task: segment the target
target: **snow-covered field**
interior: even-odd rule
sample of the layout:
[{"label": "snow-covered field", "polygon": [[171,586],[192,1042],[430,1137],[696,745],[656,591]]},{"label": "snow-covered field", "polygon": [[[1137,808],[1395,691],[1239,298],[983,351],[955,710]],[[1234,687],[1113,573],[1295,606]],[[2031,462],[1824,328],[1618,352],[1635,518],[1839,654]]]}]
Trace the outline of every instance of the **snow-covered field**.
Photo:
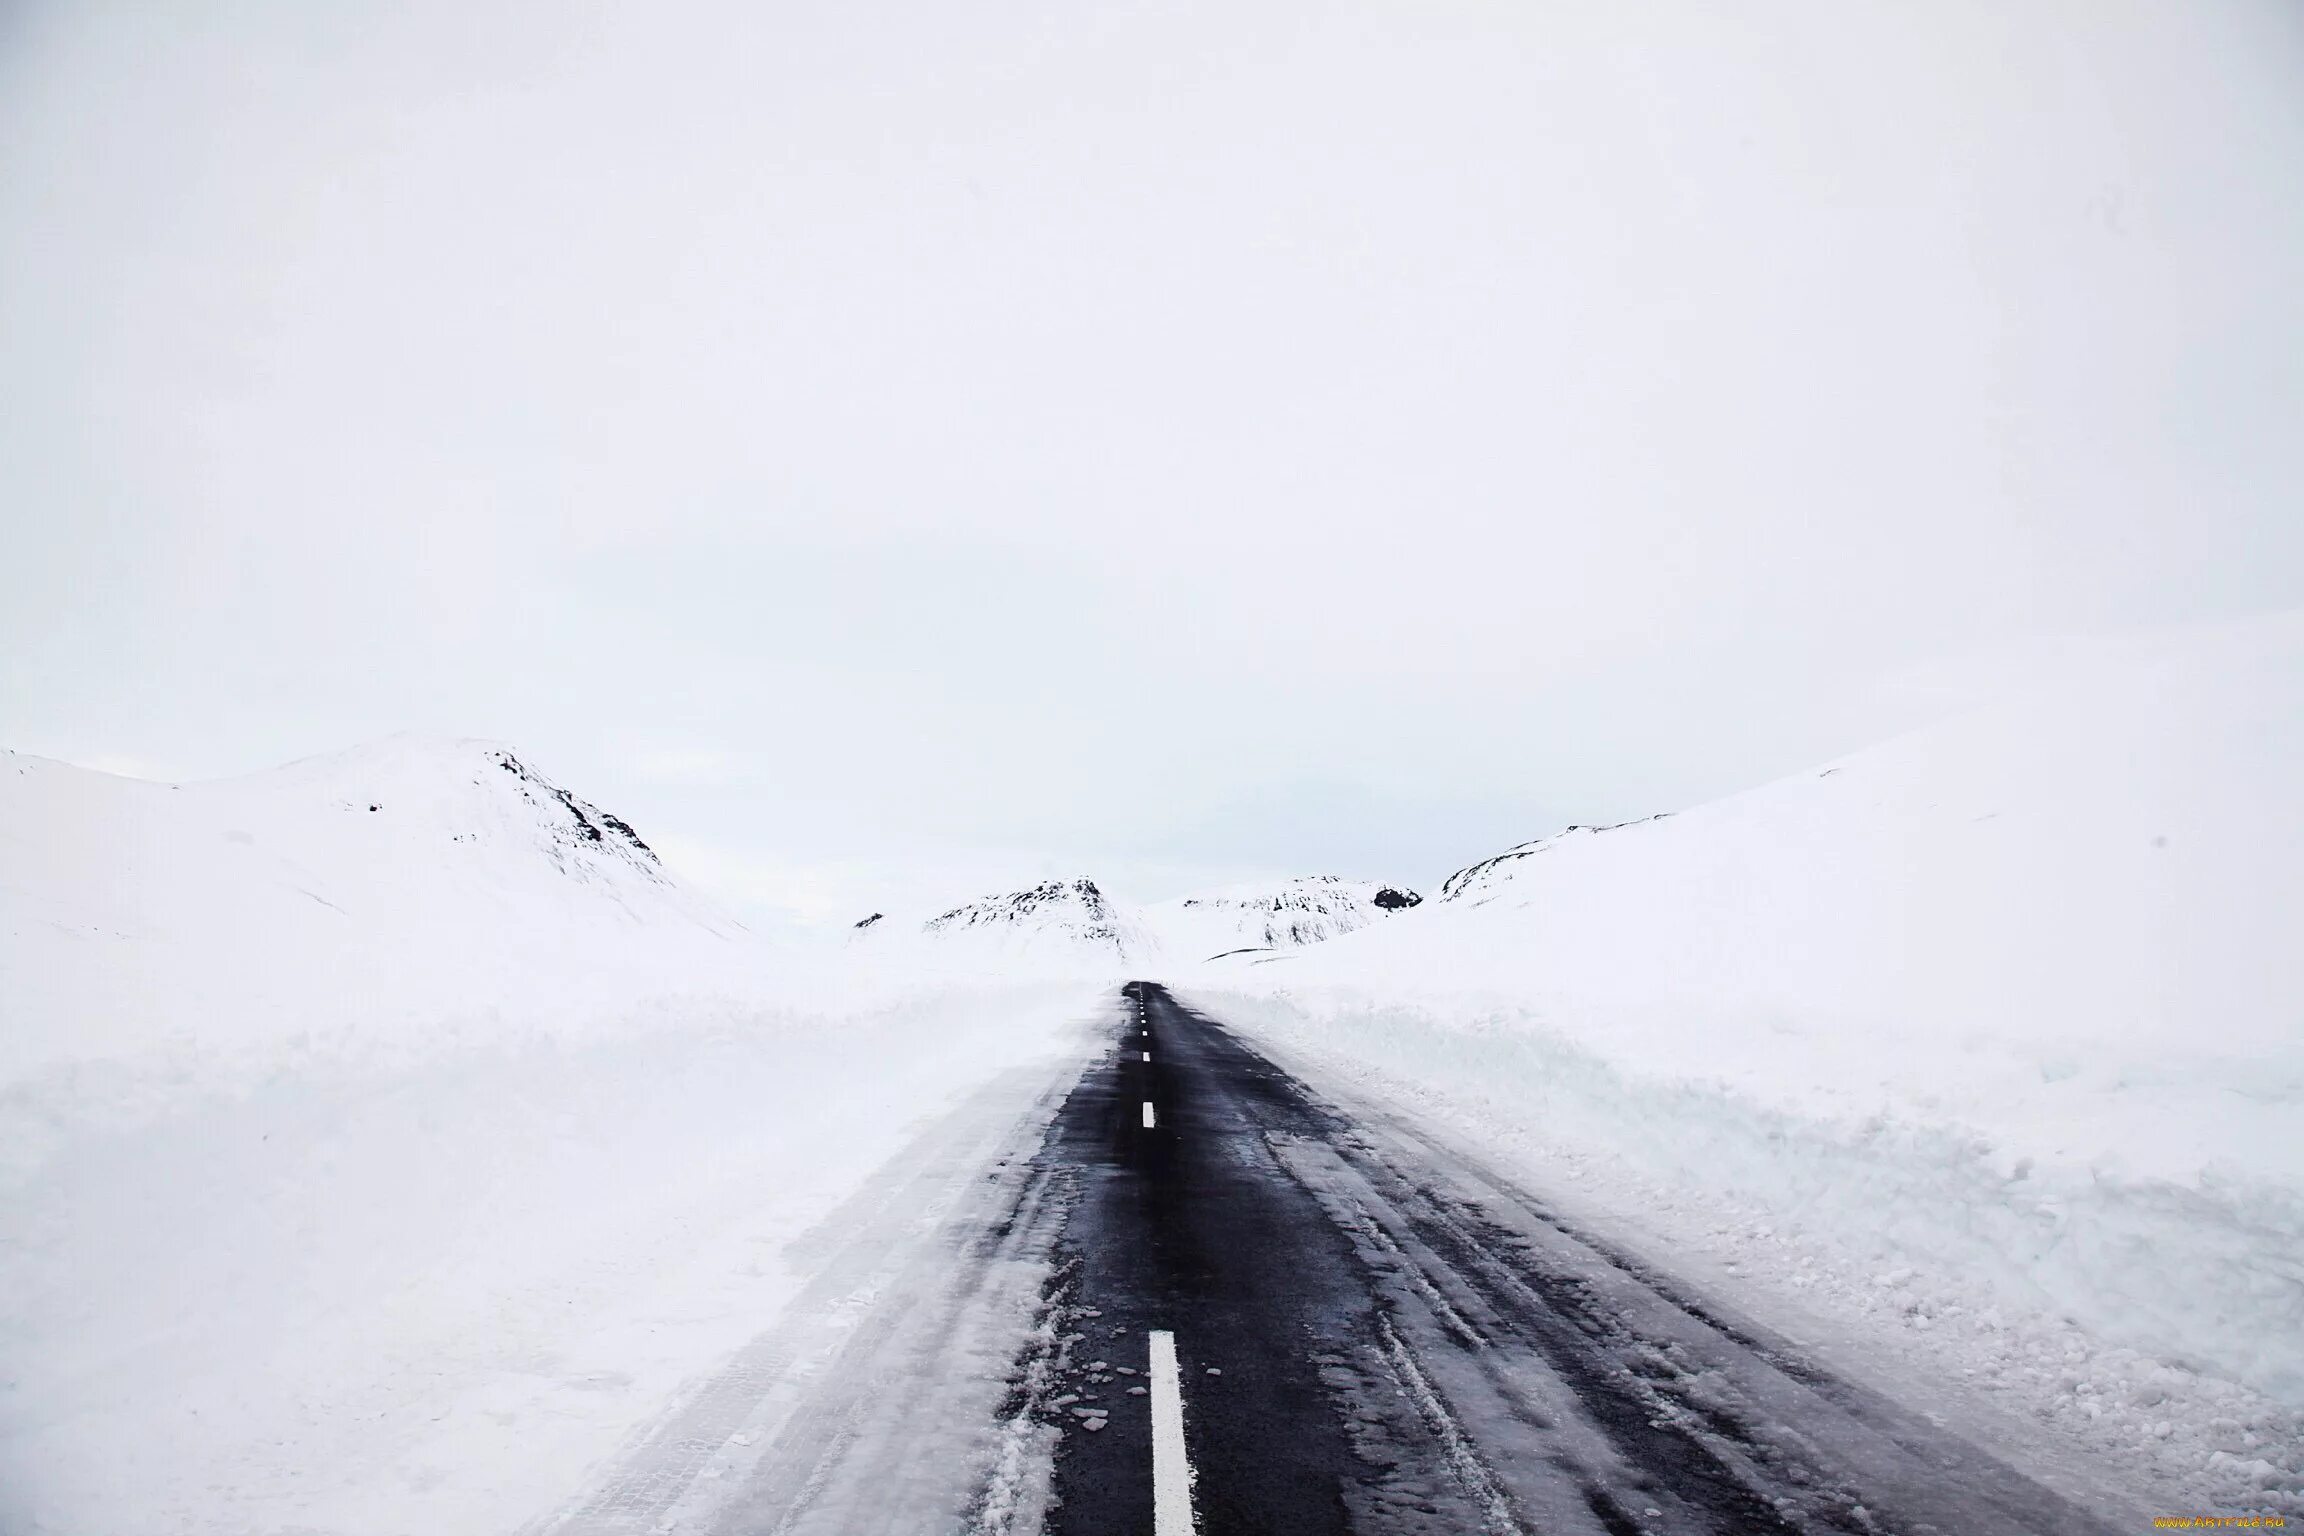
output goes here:
[{"label": "snow-covered field", "polygon": [[994,1136],[1075,1074],[1102,1000],[1082,981],[920,983],[762,946],[659,866],[629,831],[489,744],[399,741],[228,783],[171,788],[13,756],[0,777],[0,1051],[0,1528],[12,1532],[504,1532],[564,1499],[677,1391],[771,1322],[808,1277],[807,1231],[894,1164],[924,1127],[963,1116]]},{"label": "snow-covered field", "polygon": [[2140,1485],[2230,1507],[2298,1508],[2304,1497],[2304,1163],[2304,800],[2304,619],[2288,617],[2157,639],[2010,678],[1996,701],[1874,749],[1686,814],[1545,838],[1462,872],[1423,908],[1312,949],[1207,969],[1193,995],[1312,1073],[1409,1103],[1549,1186],[1571,1181],[1693,1263],[1876,1360],[1900,1360],[1971,1410],[2011,1409],[2056,1447],[2134,1469]]}]

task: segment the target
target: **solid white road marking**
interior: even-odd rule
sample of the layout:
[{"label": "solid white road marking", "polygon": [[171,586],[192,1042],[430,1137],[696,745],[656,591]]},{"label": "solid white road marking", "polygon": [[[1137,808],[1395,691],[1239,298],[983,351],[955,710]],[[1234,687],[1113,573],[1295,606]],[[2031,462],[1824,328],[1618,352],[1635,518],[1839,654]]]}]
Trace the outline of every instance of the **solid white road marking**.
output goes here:
[{"label": "solid white road marking", "polygon": [[1155,1515],[1154,1536],[1191,1536],[1197,1527],[1191,1492],[1193,1477],[1184,1438],[1179,1366],[1172,1331],[1156,1330],[1149,1333]]},{"label": "solid white road marking", "polygon": [[1151,1101],[1143,1101],[1142,1108],[1142,1126],[1148,1129],[1156,1127],[1156,1118],[1154,1106]]}]

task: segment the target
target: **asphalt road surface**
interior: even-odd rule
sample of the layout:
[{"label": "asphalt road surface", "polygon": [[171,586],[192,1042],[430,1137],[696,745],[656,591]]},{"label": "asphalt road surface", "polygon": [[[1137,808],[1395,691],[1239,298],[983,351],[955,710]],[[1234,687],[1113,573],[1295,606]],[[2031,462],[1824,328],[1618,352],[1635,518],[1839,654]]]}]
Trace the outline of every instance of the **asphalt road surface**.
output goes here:
[{"label": "asphalt road surface", "polygon": [[[1178,1350],[1192,1517],[1210,1536],[1325,1536],[1329,1533],[1927,1533],[2034,1536],[2110,1529],[1926,1420],[1828,1373],[1564,1222],[1534,1200],[1396,1137],[1364,1134],[1222,1028],[1186,1012],[1158,986],[1134,984],[1138,1025],[1062,1106],[1043,1155],[1082,1173],[1055,1250],[1074,1329],[1055,1413],[1073,1420],[1058,1448],[1051,1530],[1067,1536],[1138,1536],[1177,1514],[1156,1509],[1145,1372],[1150,1335],[1171,1332]],[[1107,1408],[1105,1428],[1086,1431],[1084,1413]]]},{"label": "asphalt road surface", "polygon": [[958,1109],[839,1216],[809,1288],[775,1325],[647,1429],[574,1503],[530,1529],[541,1536],[930,1536],[1328,1536],[1634,1536],[1783,1536],[2095,1536],[2116,1529],[1945,1428],[1833,1372],[1396,1120],[1358,1123],[1156,985],[1135,983],[1108,1047],[1076,1083]]}]

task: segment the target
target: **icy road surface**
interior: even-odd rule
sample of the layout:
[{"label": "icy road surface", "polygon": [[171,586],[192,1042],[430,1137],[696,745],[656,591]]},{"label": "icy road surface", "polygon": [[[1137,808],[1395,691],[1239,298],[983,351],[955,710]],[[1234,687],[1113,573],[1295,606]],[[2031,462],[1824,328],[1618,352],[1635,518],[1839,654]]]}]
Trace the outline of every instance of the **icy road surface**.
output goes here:
[{"label": "icy road surface", "polygon": [[1139,982],[1112,1050],[1037,1123],[1002,1125],[962,1114],[931,1134],[855,1211],[808,1304],[704,1384],[569,1509],[539,1527],[545,1533],[1054,1532],[1061,1536],[1543,1533],[1547,1536],[1804,1532],[2050,1536],[2115,1529],[1949,1432],[1830,1371],[1397,1124],[1353,1123],[1223,1029]]}]

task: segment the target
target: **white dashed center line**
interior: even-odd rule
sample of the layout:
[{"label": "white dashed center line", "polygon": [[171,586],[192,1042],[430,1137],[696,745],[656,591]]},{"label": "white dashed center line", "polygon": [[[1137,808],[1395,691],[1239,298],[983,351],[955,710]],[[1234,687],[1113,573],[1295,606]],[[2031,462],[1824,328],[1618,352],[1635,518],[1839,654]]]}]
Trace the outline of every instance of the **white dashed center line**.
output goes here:
[{"label": "white dashed center line", "polygon": [[1150,1331],[1149,1349],[1155,1514],[1154,1536],[1192,1536],[1197,1528],[1191,1493],[1193,1478],[1184,1437],[1179,1364],[1171,1331]]},{"label": "white dashed center line", "polygon": [[1156,1127],[1156,1118],[1154,1106],[1151,1101],[1143,1101],[1142,1108],[1142,1126],[1148,1129]]}]

